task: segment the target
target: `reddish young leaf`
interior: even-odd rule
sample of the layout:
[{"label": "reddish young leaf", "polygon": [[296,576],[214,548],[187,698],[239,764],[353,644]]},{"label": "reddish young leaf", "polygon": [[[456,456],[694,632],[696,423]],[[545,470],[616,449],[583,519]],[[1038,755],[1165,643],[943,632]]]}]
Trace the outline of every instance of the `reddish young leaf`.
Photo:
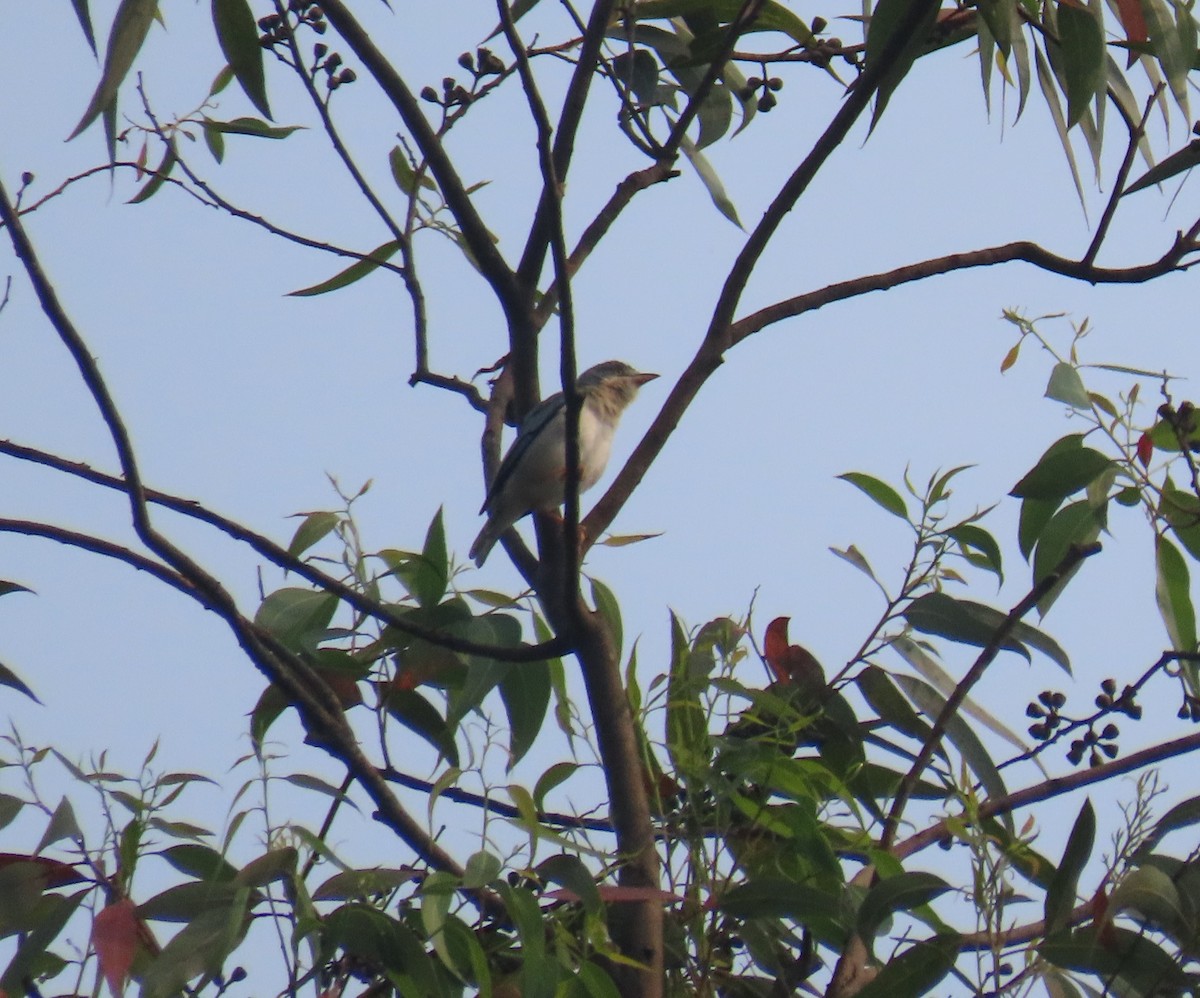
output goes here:
[{"label": "reddish young leaf", "polygon": [[764,639],[764,656],[769,667],[778,681],[784,682],[788,680],[789,676],[785,663],[788,651],[788,628],[790,621],[790,617],[778,617],[771,621],[767,627]]},{"label": "reddish young leaf", "polygon": [[768,666],[778,682],[798,686],[810,690],[819,689],[825,685],[824,671],[817,659],[803,646],[788,644],[788,628],[790,617],[778,617],[768,625],[764,639],[764,656]]},{"label": "reddish young leaf", "polygon": [[96,952],[101,972],[115,998],[121,998],[138,945],[140,933],[136,907],[130,898],[122,898],[99,912],[95,918],[92,930],[92,945]]},{"label": "reddish young leaf", "polygon": [[1148,466],[1153,452],[1153,441],[1149,432],[1143,432],[1137,443],[1136,448],[1137,456],[1144,466]]},{"label": "reddish young leaf", "polygon": [[1125,30],[1127,41],[1136,44],[1148,42],[1148,32],[1140,0],[1116,0],[1119,18]]}]

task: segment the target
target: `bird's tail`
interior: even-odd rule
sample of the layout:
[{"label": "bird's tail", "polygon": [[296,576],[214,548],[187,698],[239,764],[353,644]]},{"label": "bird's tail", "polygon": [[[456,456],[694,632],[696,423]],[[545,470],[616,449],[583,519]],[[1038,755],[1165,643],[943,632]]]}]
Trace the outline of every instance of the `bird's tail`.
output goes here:
[{"label": "bird's tail", "polygon": [[489,518],[474,541],[469,551],[469,556],[475,563],[477,567],[481,567],[499,538],[500,533],[494,520]]}]

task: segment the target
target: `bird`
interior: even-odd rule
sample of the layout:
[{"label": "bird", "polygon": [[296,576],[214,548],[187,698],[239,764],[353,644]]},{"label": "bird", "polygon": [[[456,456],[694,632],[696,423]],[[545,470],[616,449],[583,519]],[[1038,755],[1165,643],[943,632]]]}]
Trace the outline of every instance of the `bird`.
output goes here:
[{"label": "bird", "polygon": [[[501,535],[518,520],[535,510],[553,511],[566,500],[565,400],[561,391],[542,400],[525,416],[479,511],[488,516],[468,555],[480,567]],[[659,375],[641,372],[624,362],[611,360],[593,366],[577,377],[576,388],[583,400],[579,411],[578,444],[579,463],[578,492],[583,492],[595,485],[605,470],[609,458],[615,429],[624,410],[634,400],[639,388]]]}]

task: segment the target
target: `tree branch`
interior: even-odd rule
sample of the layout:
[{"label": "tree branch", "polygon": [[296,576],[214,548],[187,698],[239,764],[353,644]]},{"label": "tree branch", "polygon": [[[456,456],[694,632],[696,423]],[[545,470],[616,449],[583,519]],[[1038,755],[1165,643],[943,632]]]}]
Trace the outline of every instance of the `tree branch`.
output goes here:
[{"label": "tree branch", "polygon": [[[233,539],[246,544],[257,553],[285,571],[293,572],[318,587],[335,595],[358,611],[402,632],[454,651],[516,662],[538,661],[568,653],[571,649],[566,642],[558,639],[518,648],[508,648],[481,644],[414,624],[403,615],[361,593],[303,560],[293,556],[274,542],[239,523],[209,510],[198,502],[151,489],[145,489],[147,501],[214,527]],[[96,470],[85,464],[69,461],[51,453],[0,439],[0,453],[50,468],[117,491],[126,491],[126,485],[121,479]]]}]

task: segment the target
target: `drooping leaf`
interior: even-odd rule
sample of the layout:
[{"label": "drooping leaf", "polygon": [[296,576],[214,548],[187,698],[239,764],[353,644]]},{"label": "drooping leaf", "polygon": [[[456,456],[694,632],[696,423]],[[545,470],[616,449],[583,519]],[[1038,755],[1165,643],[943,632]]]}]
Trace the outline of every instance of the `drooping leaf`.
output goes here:
[{"label": "drooping leaf", "polygon": [[709,161],[696,147],[692,140],[685,136],[681,142],[681,148],[698,175],[720,213],[740,228],[742,227],[736,208],[727,193],[719,177]]},{"label": "drooping leaf", "polygon": [[545,661],[515,663],[499,683],[499,690],[506,710],[510,732],[509,757],[508,770],[516,765],[530,750],[541,731],[549,705],[551,690],[551,681],[549,663]]},{"label": "drooping leaf", "polygon": [[1106,82],[1105,44],[1103,27],[1099,19],[1099,7],[1091,7],[1069,3],[1059,3],[1056,7],[1056,22],[1060,44],[1068,108],[1067,121],[1068,128],[1080,122],[1093,99],[1102,92]]},{"label": "drooping leaf", "polygon": [[1034,50],[1036,71],[1039,85],[1057,132],[1061,146],[1066,157],[1078,199],[1082,208],[1086,205],[1086,200],[1073,149],[1068,132],[1067,122],[1058,99],[1056,81],[1052,70],[1040,46],[1035,44]]},{"label": "drooping leaf", "polygon": [[[1006,796],[1007,792],[1003,779],[993,760],[972,728],[958,713],[950,717],[946,725],[946,735],[962,755],[964,760],[978,778],[990,797],[999,798]],[[921,680],[898,673],[893,678],[910,700],[931,719],[938,718],[947,702],[943,696]],[[1010,815],[1004,814],[1004,821],[1011,822]]]},{"label": "drooping leaf", "polygon": [[668,682],[667,717],[667,747],[676,773],[685,780],[704,781],[711,749],[705,713],[700,701],[701,692],[707,684],[707,673],[703,671],[702,663],[691,655],[687,637],[678,618],[671,614],[672,661]]},{"label": "drooping leaf", "polygon": [[964,554],[972,564],[996,574],[1000,582],[1003,582],[1002,554],[999,545],[991,533],[976,524],[964,523],[947,530],[946,534],[959,544]]},{"label": "drooping leaf", "polygon": [[134,903],[130,898],[120,898],[97,913],[93,921],[91,942],[96,954],[101,976],[108,984],[113,995],[122,995],[139,943],[140,928]]},{"label": "drooping leaf", "polygon": [[601,906],[601,897],[593,875],[577,855],[560,853],[543,860],[536,868],[537,873],[544,879],[569,890],[581,901],[586,911],[593,914],[599,913]]},{"label": "drooping leaf", "polygon": [[133,64],[146,38],[157,13],[157,0],[121,0],[110,33],[101,78],[81,119],[67,139],[73,139],[91,125],[101,113],[114,111],[119,88]]},{"label": "drooping leaf", "polygon": [[87,0],[71,0],[75,12],[88,44],[95,56],[97,49],[95,37]]},{"label": "drooping leaf", "polygon": [[393,689],[387,692],[384,705],[389,714],[404,726],[431,744],[452,766],[459,767],[459,757],[453,729],[442,716],[430,701],[414,690]]},{"label": "drooping leaf", "polygon": [[1166,537],[1160,536],[1156,540],[1156,600],[1170,640],[1172,649],[1185,652],[1195,652],[1197,641],[1195,611],[1191,600],[1189,571],[1185,560],[1176,547]]},{"label": "drooping leaf", "polygon": [[865,66],[872,67],[886,62],[886,67],[879,82],[871,124],[872,130],[877,124],[893,93],[924,48],[937,17],[941,0],[878,0],[871,14],[865,47]]},{"label": "drooping leaf", "polygon": [[41,704],[40,700],[26,683],[14,672],[6,666],[0,663],[0,686],[6,686],[22,693],[37,703]]},{"label": "drooping leaf", "polygon": [[259,33],[248,0],[211,0],[212,20],[222,52],[243,90],[258,110],[268,118],[272,117],[267,97],[262,47],[259,42]]},{"label": "drooping leaf", "polygon": [[161,189],[166,182],[177,161],[177,154],[173,142],[168,142],[162,159],[150,178],[143,186],[127,203],[136,204],[146,201]]}]

